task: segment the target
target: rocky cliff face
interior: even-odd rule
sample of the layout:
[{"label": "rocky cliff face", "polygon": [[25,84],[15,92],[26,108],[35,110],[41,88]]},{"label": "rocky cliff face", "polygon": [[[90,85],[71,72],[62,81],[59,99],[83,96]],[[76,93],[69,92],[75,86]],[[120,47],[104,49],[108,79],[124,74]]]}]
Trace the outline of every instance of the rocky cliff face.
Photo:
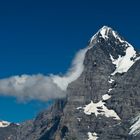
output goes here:
[{"label": "rocky cliff face", "polygon": [[110,28],[105,26],[97,32],[90,40],[83,64],[84,64],[84,69],[80,77],[73,82],[68,85],[67,92],[67,96],[65,99],[57,100],[54,105],[47,110],[42,112],[37,116],[35,120],[28,121],[18,126],[14,126],[10,125],[4,128],[0,128],[0,140],[118,140],[140,140],[140,133],[139,135],[140,128],[140,83],[140,76],[139,72],[140,66],[140,57],[139,53],[134,50],[134,48],[114,31]]}]

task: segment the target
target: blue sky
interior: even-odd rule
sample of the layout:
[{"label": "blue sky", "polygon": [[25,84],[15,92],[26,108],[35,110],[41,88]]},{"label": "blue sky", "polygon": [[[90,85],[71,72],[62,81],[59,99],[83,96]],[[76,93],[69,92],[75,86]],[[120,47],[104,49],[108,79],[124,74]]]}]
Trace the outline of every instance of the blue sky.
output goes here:
[{"label": "blue sky", "polygon": [[[115,1],[109,0],[100,0],[96,1],[90,0],[71,0],[67,1],[63,0],[42,0],[38,1],[34,0],[24,0],[16,1],[6,0],[0,2],[0,78],[8,77],[12,75],[29,74],[34,74],[41,73],[46,75],[52,73],[56,74],[66,72],[71,62],[74,55],[80,48],[84,48],[92,35],[100,28],[104,25],[108,25],[116,30],[129,42],[138,49],[140,49],[140,40],[139,42],[140,34],[140,7],[139,9],[140,2],[137,0],[133,1],[119,0]],[[48,106],[48,104],[36,101],[34,101],[27,103],[20,103],[16,101],[16,99],[9,97],[0,97],[0,119],[17,122],[32,118],[34,117],[36,113]]]}]

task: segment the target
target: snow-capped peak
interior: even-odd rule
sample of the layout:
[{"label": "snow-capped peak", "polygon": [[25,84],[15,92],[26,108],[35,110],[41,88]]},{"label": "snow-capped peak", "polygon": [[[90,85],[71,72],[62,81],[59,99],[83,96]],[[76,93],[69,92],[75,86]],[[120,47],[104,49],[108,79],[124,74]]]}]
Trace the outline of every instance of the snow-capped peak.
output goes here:
[{"label": "snow-capped peak", "polygon": [[10,125],[10,122],[4,121],[0,121],[0,127],[6,127]]},{"label": "snow-capped peak", "polygon": [[[96,43],[100,42],[104,48],[106,49],[109,48],[108,50],[110,57],[110,58],[112,62],[116,67],[115,71],[110,75],[115,75],[117,73],[122,73],[127,72],[132,65],[138,60],[140,59],[140,57],[137,57],[137,53],[132,45],[126,41],[122,38],[121,37],[118,33],[111,28],[107,26],[104,26],[91,38],[89,46],[94,46]],[[101,40],[101,43],[100,40],[100,38],[105,39],[103,40],[107,42],[104,44],[109,44],[104,47],[104,45]],[[118,58],[116,60],[115,57],[113,56],[114,52],[116,57],[118,54]],[[114,43],[112,43],[112,38],[114,38]],[[124,54],[126,55],[122,55],[122,51]],[[120,51],[120,52],[118,51],[119,49]],[[116,45],[117,44],[119,45]]]},{"label": "snow-capped peak", "polygon": [[118,36],[117,32],[112,29],[112,28],[107,26],[103,26],[96,34],[91,37],[90,41],[90,45],[92,45],[92,44],[98,35],[104,39],[107,40],[109,37],[109,33],[111,33],[113,37],[114,36],[116,39]]},{"label": "snow-capped peak", "polygon": [[93,44],[91,43],[95,41],[93,40],[97,38],[95,37],[99,34],[101,34],[101,35],[104,39],[108,38],[108,34],[109,30],[111,30],[113,29],[107,26],[103,26],[96,34],[92,36],[90,40],[90,44]]},{"label": "snow-capped peak", "polygon": [[99,31],[99,32],[105,40],[106,38],[107,40],[108,36],[109,30],[113,30],[111,28],[107,26],[103,26]]}]

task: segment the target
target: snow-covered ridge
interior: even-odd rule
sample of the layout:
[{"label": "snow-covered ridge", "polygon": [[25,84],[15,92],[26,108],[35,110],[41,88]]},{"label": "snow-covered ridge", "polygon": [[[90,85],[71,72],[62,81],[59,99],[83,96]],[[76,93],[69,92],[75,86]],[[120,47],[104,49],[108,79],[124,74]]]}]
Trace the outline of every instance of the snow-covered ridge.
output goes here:
[{"label": "snow-covered ridge", "polygon": [[[106,30],[106,34],[107,34],[108,30],[111,30],[112,34],[116,40],[117,40],[121,43],[126,46],[125,55],[125,56],[118,55],[118,59],[114,59],[112,55],[110,53],[110,58],[112,62],[116,67],[115,71],[110,75],[115,75],[117,73],[122,73],[127,72],[130,68],[136,61],[140,59],[140,57],[136,57],[137,55],[136,51],[135,51],[133,46],[129,43],[121,38],[120,37],[117,32],[116,32],[110,28],[109,27],[107,28],[106,26],[104,27],[100,30]],[[104,34],[104,35],[102,33],[102,37],[105,38],[105,31],[104,32],[102,31]]]},{"label": "snow-covered ridge", "polygon": [[10,122],[4,121],[0,121],[0,127],[8,127],[10,124]]},{"label": "snow-covered ridge", "polygon": [[93,41],[100,32],[101,36],[105,39],[108,39],[108,34],[109,30],[111,30],[113,29],[107,26],[103,26],[95,35],[91,37],[90,41],[90,45],[91,45]]},{"label": "snow-covered ridge", "polygon": [[[115,75],[116,73],[120,73],[127,72],[130,67],[138,60],[140,59],[140,58],[136,58],[136,52],[131,44],[130,44],[126,41],[120,38],[118,34],[111,28],[107,26],[103,26],[90,40],[90,43],[88,47],[79,51],[76,56],[73,62],[72,68],[65,74],[67,75],[61,76],[57,76],[59,75],[54,76],[53,79],[54,83],[56,83],[58,87],[59,87],[63,90],[66,90],[69,83],[70,83],[76,80],[82,73],[84,68],[83,64],[84,58],[85,60],[85,55],[88,50],[93,47],[92,41],[93,43],[93,41],[99,33],[101,34],[102,38],[107,39],[108,39],[109,30],[110,31],[111,31],[113,36],[117,39],[122,43],[125,43],[128,48],[126,50],[126,55],[124,56],[119,56],[118,59],[114,59],[112,55],[110,55],[110,57],[112,61],[113,64],[116,65],[116,70],[110,75]],[[112,80],[108,82],[111,83],[114,81]],[[131,58],[135,58],[134,60]],[[109,90],[109,91],[110,92],[112,89]]]},{"label": "snow-covered ridge", "polygon": [[108,33],[111,28],[106,26],[103,26],[99,31],[102,36],[104,39],[108,39]]},{"label": "snow-covered ridge", "polygon": [[93,43],[93,41],[99,33],[101,34],[104,39],[107,39],[108,38],[108,34],[109,30],[111,30],[113,29],[107,26],[103,26],[90,40],[90,42],[88,46],[84,49],[80,50],[77,54],[74,60],[73,61],[72,66],[64,76],[54,75],[52,77],[54,83],[58,85],[57,86],[61,88],[61,90],[64,90],[65,91],[70,83],[76,80],[82,73],[84,69],[83,60],[84,62],[85,56],[87,51],[93,47],[92,41]]}]

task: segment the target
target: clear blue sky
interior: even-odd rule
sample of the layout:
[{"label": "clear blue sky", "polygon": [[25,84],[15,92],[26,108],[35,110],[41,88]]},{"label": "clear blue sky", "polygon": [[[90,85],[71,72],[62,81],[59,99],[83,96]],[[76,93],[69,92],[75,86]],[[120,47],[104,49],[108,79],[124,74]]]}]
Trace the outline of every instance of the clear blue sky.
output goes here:
[{"label": "clear blue sky", "polygon": [[[46,75],[50,73],[64,73],[70,65],[72,59],[75,53],[81,48],[85,47],[88,41],[93,34],[100,28],[104,25],[110,26],[119,32],[128,41],[138,49],[140,48],[140,10],[139,6],[140,4],[139,0],[113,0],[52,0],[16,0],[5,0],[0,2],[0,78],[8,77],[12,75],[29,74],[33,74],[42,73]],[[47,107],[47,104],[36,101],[24,104],[15,102],[17,101],[13,98],[7,97],[0,97],[0,119],[17,122],[32,118],[34,117],[36,113],[43,109]]]}]

